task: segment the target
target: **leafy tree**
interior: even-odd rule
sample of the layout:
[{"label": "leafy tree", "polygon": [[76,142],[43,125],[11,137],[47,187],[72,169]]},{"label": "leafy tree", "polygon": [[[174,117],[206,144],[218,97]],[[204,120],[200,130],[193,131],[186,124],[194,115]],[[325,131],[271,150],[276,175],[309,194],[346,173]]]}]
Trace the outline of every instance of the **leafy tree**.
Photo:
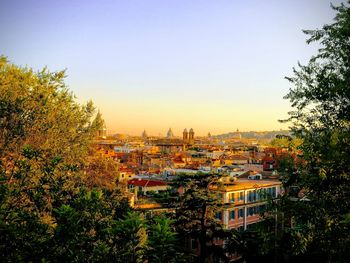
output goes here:
[{"label": "leafy tree", "polygon": [[271,144],[273,147],[282,148],[288,149],[289,151],[293,152],[297,151],[299,146],[301,145],[302,141],[300,138],[292,138],[286,137],[288,138],[276,138],[271,141]]},{"label": "leafy tree", "polygon": [[287,78],[293,85],[286,97],[291,103],[294,109],[290,114],[288,122],[292,123],[292,130],[295,136],[301,139],[302,143],[299,148],[302,161],[287,169],[284,174],[284,185],[287,193],[281,200],[272,207],[271,213],[275,226],[275,230],[271,238],[276,240],[277,250],[286,256],[303,261],[332,262],[346,262],[350,257],[349,251],[350,243],[348,216],[350,212],[350,140],[350,9],[349,2],[331,7],[337,12],[333,24],[325,25],[322,29],[303,31],[309,36],[308,43],[317,42],[321,45],[317,54],[311,58],[307,65],[300,65],[294,72],[294,76]]},{"label": "leafy tree", "polygon": [[156,217],[149,221],[149,232],[147,257],[149,260],[149,262],[159,263],[164,262],[181,262],[184,260],[184,256],[180,249],[178,237],[172,224],[174,222],[170,219],[165,217]]},{"label": "leafy tree", "polygon": [[57,224],[50,244],[52,252],[51,255],[52,261],[70,262],[93,261],[106,261],[111,251],[111,247],[109,243],[109,230],[114,222],[107,203],[103,199],[103,195],[102,191],[92,190],[94,191],[88,191],[81,189],[79,196],[75,198],[71,205],[64,204],[57,208],[54,212]]},{"label": "leafy tree", "polygon": [[91,189],[95,187],[100,188],[104,188],[110,190],[112,190],[118,187],[117,183],[117,164],[112,158],[108,158],[104,156],[99,155],[94,148],[91,148],[88,155],[86,159],[86,163],[84,169],[85,173],[84,178],[84,184]]},{"label": "leafy tree", "polygon": [[143,262],[145,257],[144,255],[146,251],[147,241],[147,227],[146,222],[142,215],[136,212],[128,212],[124,219],[117,222],[113,228],[112,232],[115,236],[116,240],[115,244],[118,251],[117,262],[131,262],[129,263]]},{"label": "leafy tree", "polygon": [[227,233],[223,230],[220,222],[216,217],[220,211],[222,205],[222,201],[217,193],[210,188],[213,186],[219,184],[218,175],[214,174],[197,173],[193,175],[181,174],[173,183],[173,187],[180,190],[182,193],[178,195],[178,199],[172,204],[176,207],[175,222],[179,236],[185,241],[191,238],[199,240],[199,262],[212,262],[221,258],[225,258],[225,253],[221,244],[219,245],[214,242],[215,238],[228,238]]},{"label": "leafy tree", "polygon": [[52,73],[45,69],[37,73],[28,68],[21,68],[11,64],[4,57],[0,57],[0,256],[2,260],[13,262],[67,261],[80,262],[104,260],[109,255],[113,255],[110,233],[111,226],[129,209],[120,190],[113,188],[114,179],[111,177],[95,184],[89,184],[89,177],[99,178],[111,167],[110,163],[97,166],[91,165],[95,162],[87,162],[92,141],[97,131],[103,123],[100,115],[95,115],[91,101],[85,105],[79,105],[64,83],[64,71]]},{"label": "leafy tree", "polygon": [[63,156],[65,162],[71,161],[73,165],[84,158],[89,147],[91,140],[95,135],[97,130],[102,124],[101,117],[93,120],[94,110],[92,102],[89,102],[85,105],[80,105],[76,103],[74,97],[67,88],[64,82],[65,72],[63,71],[52,73],[45,69],[37,73],[27,68],[20,68],[7,62],[6,58],[1,57],[0,64],[0,74],[1,126],[2,132],[0,136],[0,144],[2,156],[6,162],[15,161],[17,156],[22,153],[23,146],[29,145],[34,149],[40,149],[43,154],[50,160],[56,157]]}]

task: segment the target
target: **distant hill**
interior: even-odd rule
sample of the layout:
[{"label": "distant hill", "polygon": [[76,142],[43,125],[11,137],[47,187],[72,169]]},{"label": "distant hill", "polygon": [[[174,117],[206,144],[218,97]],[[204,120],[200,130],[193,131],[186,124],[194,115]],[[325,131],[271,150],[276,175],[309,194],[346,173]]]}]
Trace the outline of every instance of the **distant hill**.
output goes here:
[{"label": "distant hill", "polygon": [[[253,139],[272,139],[276,137],[276,135],[289,135],[291,134],[290,131],[286,130],[281,130],[277,131],[264,131],[260,132],[255,131],[243,132],[238,132],[241,134],[242,138]],[[229,133],[218,135],[213,136],[213,137],[221,139],[226,139],[233,138],[237,137],[238,133],[236,132],[231,132]]]}]

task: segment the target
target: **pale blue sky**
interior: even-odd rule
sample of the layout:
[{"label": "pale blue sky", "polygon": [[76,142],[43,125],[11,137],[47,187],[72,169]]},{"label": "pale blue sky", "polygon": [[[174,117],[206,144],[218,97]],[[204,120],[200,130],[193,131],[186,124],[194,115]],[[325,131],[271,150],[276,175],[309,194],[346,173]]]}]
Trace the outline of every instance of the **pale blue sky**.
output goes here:
[{"label": "pale blue sky", "polygon": [[144,128],[151,134],[165,133],[170,126],[178,136],[182,129],[193,127],[198,134],[229,132],[238,128],[242,130],[270,130],[284,127],[276,121],[285,117],[290,104],[282,98],[288,91],[289,84],[283,77],[291,74],[292,68],[298,61],[305,62],[316,51],[317,45],[305,45],[306,36],[300,30],[319,28],[326,23],[330,23],[334,15],[328,0],[277,0],[273,1],[219,0],[206,1],[176,0],[101,1],[73,0],[60,1],[0,0],[0,54],[6,55],[14,64],[30,66],[37,69],[47,66],[53,71],[67,68],[67,83],[82,103],[91,98],[104,115],[109,129],[116,132],[140,134]]}]

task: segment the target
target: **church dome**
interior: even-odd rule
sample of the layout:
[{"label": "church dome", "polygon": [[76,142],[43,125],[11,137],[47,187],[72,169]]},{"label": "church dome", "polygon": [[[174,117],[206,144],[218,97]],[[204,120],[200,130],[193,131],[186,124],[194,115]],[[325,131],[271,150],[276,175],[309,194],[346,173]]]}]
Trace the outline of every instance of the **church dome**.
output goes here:
[{"label": "church dome", "polygon": [[174,135],[171,129],[170,127],[167,133],[167,138],[171,138],[175,136]]}]

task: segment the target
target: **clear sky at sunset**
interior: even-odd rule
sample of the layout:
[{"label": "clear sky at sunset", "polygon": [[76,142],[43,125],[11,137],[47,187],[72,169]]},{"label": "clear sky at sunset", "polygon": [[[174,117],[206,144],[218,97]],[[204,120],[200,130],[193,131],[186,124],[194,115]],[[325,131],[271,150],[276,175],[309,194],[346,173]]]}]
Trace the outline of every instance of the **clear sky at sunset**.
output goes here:
[{"label": "clear sky at sunset", "polygon": [[67,83],[81,103],[92,99],[105,118],[108,129],[116,132],[140,135],[145,128],[149,135],[165,134],[170,126],[177,136],[185,128],[193,128],[197,134],[218,134],[237,130],[271,130],[285,127],[276,120],[285,118],[290,109],[288,101],[283,100],[283,96],[288,92],[289,84],[283,77],[290,74],[298,61],[304,64],[317,49],[316,45],[305,45],[306,36],[300,30],[320,28],[324,23],[330,23],[334,15],[327,0],[250,1],[242,0],[140,0],[108,1],[68,0],[62,1],[0,0],[0,53],[8,57],[11,62],[23,66],[27,65],[37,70],[45,66],[54,71],[67,68]]}]

